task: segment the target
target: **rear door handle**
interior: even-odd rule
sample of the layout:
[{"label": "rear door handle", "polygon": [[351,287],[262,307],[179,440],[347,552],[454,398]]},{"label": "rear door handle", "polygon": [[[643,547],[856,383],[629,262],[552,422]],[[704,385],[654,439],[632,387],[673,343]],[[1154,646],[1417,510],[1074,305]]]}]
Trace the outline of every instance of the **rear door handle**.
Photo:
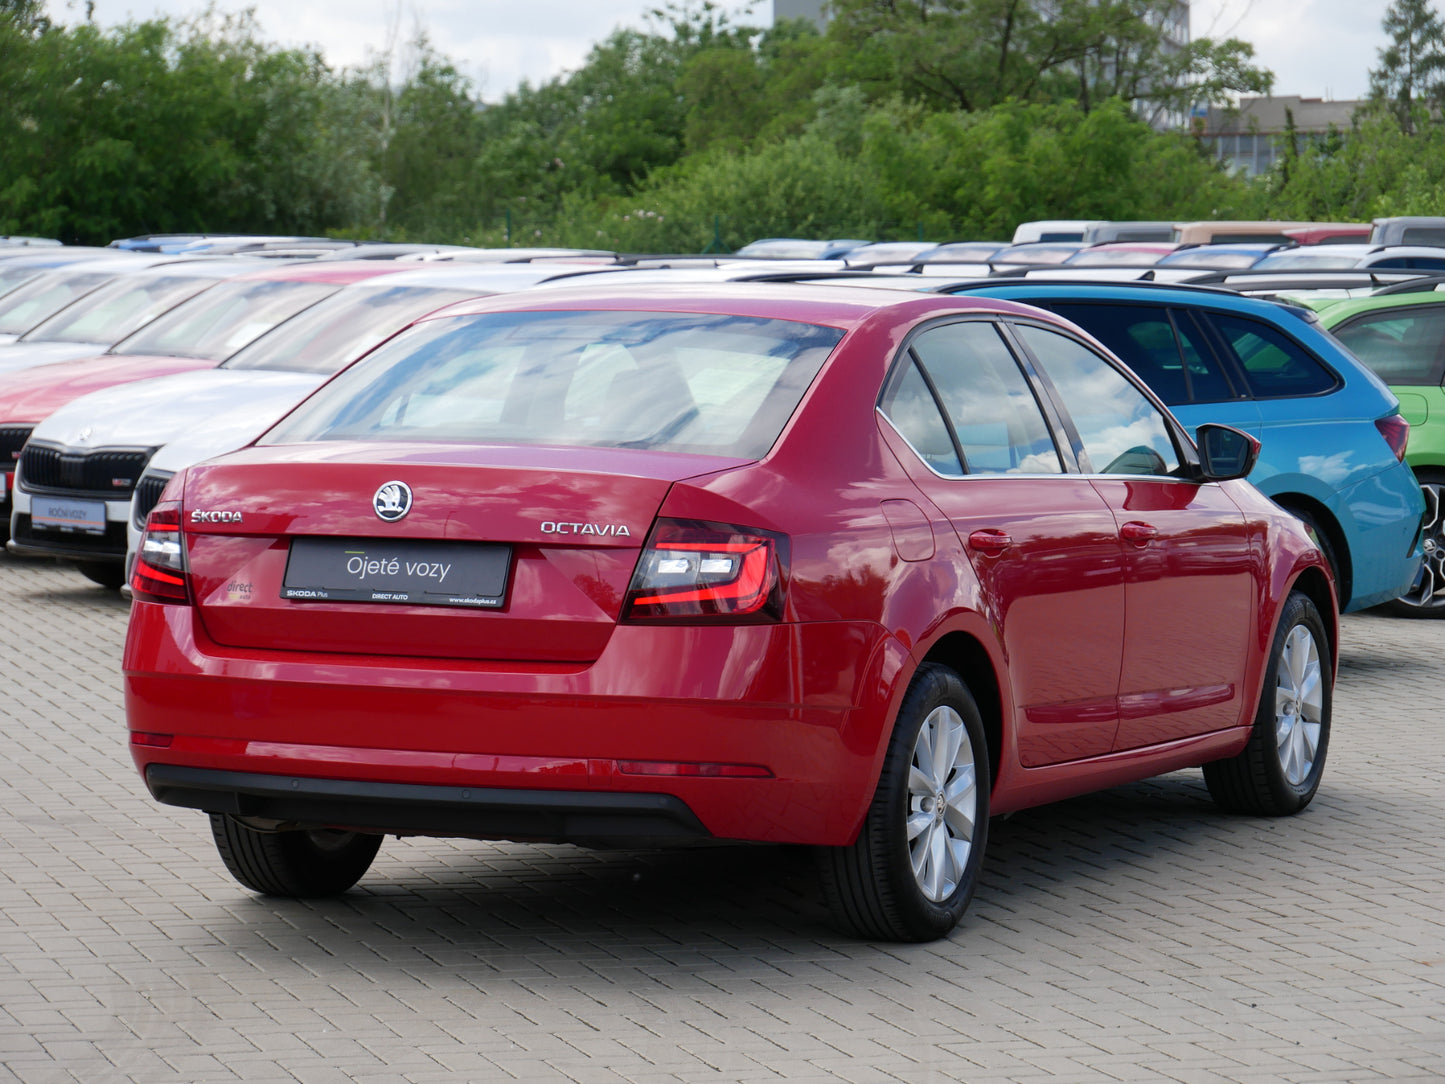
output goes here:
[{"label": "rear door handle", "polygon": [[996,555],[1012,545],[1012,538],[1005,532],[994,529],[980,529],[971,533],[969,537],[969,543],[975,549],[991,555]]},{"label": "rear door handle", "polygon": [[1131,521],[1122,525],[1120,529],[1121,536],[1127,541],[1142,547],[1158,537],[1158,530],[1153,525],[1137,521]]}]

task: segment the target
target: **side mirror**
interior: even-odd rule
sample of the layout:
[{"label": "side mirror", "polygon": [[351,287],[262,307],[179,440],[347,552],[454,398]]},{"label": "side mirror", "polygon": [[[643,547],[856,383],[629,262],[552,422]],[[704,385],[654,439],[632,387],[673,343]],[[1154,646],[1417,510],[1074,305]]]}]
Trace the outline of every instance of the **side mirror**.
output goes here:
[{"label": "side mirror", "polygon": [[1262,445],[1258,439],[1238,429],[1225,425],[1209,423],[1197,427],[1196,436],[1203,477],[1209,481],[1222,481],[1246,477],[1254,468]]}]

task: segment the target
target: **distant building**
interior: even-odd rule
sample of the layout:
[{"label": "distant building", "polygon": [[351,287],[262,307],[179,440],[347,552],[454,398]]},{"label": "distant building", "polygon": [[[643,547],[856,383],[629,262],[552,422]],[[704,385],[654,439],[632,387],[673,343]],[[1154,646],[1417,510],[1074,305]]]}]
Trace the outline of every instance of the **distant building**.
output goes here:
[{"label": "distant building", "polygon": [[1357,100],[1335,101],[1287,95],[1267,97],[1243,97],[1236,108],[1213,108],[1196,113],[1192,120],[1195,133],[1232,172],[1251,177],[1267,172],[1279,157],[1292,119],[1295,136],[1301,145],[1326,139],[1332,129],[1341,133],[1349,131],[1354,112],[1366,103]]},{"label": "distant building", "polygon": [[783,19],[805,18],[813,21],[820,31],[826,26],[828,18],[824,11],[827,0],[773,0],[773,23]]}]

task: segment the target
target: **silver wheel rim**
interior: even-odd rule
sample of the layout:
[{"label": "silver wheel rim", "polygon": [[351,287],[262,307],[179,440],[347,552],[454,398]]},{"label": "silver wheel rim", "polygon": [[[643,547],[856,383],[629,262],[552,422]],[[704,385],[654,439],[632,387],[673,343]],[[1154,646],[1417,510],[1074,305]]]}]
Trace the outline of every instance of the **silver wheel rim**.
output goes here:
[{"label": "silver wheel rim", "polygon": [[1442,491],[1445,487],[1438,483],[1426,483],[1421,486],[1426,508],[1422,538],[1424,557],[1419,580],[1398,600],[1407,605],[1424,609],[1445,608],[1445,524],[1442,520]]},{"label": "silver wheel rim", "polygon": [[1275,712],[1277,751],[1284,776],[1291,785],[1300,787],[1309,776],[1315,764],[1322,729],[1324,686],[1319,650],[1311,631],[1303,625],[1297,625],[1288,632],[1278,663]]},{"label": "silver wheel rim", "polygon": [[977,813],[976,770],[973,751],[965,723],[954,709],[945,705],[932,710],[922,724],[913,749],[908,781],[907,838],[913,875],[924,897],[938,904],[955,893],[964,877],[972,847]]}]

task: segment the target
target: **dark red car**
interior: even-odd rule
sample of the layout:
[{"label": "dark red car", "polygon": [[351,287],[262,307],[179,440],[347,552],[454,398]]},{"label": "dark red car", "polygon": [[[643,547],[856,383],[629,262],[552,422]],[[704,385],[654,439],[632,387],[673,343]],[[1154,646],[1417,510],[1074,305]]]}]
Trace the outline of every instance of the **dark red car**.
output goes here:
[{"label": "dark red car", "polygon": [[207,811],[220,853],[235,878],[258,892],[298,897],[344,891],[366,871],[384,833],[611,844],[723,839],[815,844],[836,920],[862,936],[918,940],[944,935],[961,917],[977,881],[989,816],[1201,764],[1212,795],[1228,809],[1280,815],[1304,808],[1319,784],[1328,742],[1337,624],[1328,568],[1298,523],[1244,482],[1258,445],[1226,426],[1202,426],[1198,449],[1144,386],[1096,343],[1059,318],[1019,304],[840,287],[717,284],[632,288],[624,284],[470,301],[418,322],[323,387],[252,447],[177,475],[152,513],[132,581],[135,600],[123,664],[133,755],[157,800]]}]

